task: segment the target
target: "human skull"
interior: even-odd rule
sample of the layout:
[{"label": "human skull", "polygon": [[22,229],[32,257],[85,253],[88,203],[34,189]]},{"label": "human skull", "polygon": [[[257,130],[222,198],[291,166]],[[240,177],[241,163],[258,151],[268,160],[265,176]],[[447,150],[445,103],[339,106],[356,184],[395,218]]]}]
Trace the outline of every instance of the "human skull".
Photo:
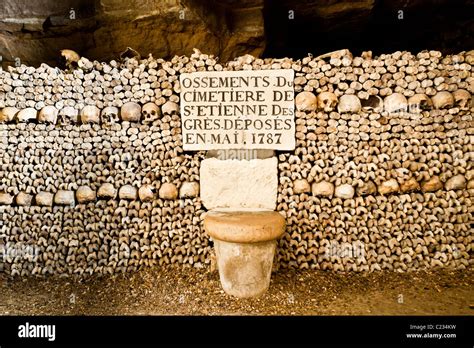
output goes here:
[{"label": "human skull", "polygon": [[351,112],[356,113],[360,111],[361,109],[361,103],[359,98],[355,95],[343,95],[339,98],[338,111],[340,113],[347,113]]},{"label": "human skull", "polygon": [[312,93],[308,91],[303,91],[298,94],[295,98],[295,104],[297,109],[301,111],[314,111],[317,109],[318,103],[317,97]]},{"label": "human skull", "polygon": [[38,114],[38,122],[48,123],[52,124],[56,124],[58,114],[58,110],[53,106],[49,105],[42,108]]},{"label": "human skull", "polygon": [[382,182],[378,187],[378,191],[380,195],[387,195],[398,192],[400,189],[399,185],[396,179],[389,179],[389,180]]},{"label": "human skull", "polygon": [[371,95],[366,99],[362,99],[361,101],[362,109],[365,111],[380,111],[383,105],[383,101],[381,97],[375,95]]},{"label": "human skull", "polygon": [[93,189],[88,186],[82,185],[84,186],[79,186],[76,191],[76,198],[79,204],[91,202],[96,200],[96,193]]},{"label": "human skull", "polygon": [[138,195],[138,191],[134,186],[130,185],[125,185],[121,187],[118,192],[119,198],[125,200],[136,200]]},{"label": "human skull", "polygon": [[118,191],[117,190],[112,183],[103,183],[99,188],[97,193],[97,197],[101,198],[112,199],[116,197]]},{"label": "human skull", "polygon": [[178,196],[178,191],[176,185],[175,185],[171,183],[165,183],[160,187],[159,192],[159,196],[161,199],[172,200],[176,199]]},{"label": "human skull", "polygon": [[367,111],[377,111],[375,112],[381,111],[381,110],[383,106],[383,100],[377,95],[368,95],[370,96],[366,99],[361,99],[362,110]]},{"label": "human skull", "polygon": [[359,184],[357,188],[357,194],[361,196],[363,196],[373,194],[376,192],[377,192],[377,188],[374,182],[373,182],[369,180],[369,181]]},{"label": "human skull", "polygon": [[109,107],[104,108],[101,113],[101,118],[102,124],[106,125],[110,125],[114,124],[119,123],[120,120],[119,115],[119,110],[118,108],[113,106],[109,106]]},{"label": "human skull", "polygon": [[63,58],[65,62],[65,65],[69,68],[73,68],[77,67],[80,57],[75,51],[67,49],[64,49],[60,51],[61,55]]},{"label": "human skull", "polygon": [[432,107],[432,102],[430,98],[425,94],[415,94],[408,99],[408,106],[410,111],[417,111],[426,110]]},{"label": "human skull", "polygon": [[78,61],[77,63],[78,67],[85,71],[89,71],[93,69],[94,65],[90,60],[84,57],[81,57]]},{"label": "human skull", "polygon": [[468,51],[465,56],[465,61],[468,65],[469,64],[473,65],[474,63],[474,50],[470,50],[472,51]]},{"label": "human skull", "polygon": [[337,97],[334,93],[330,92],[323,92],[318,95],[317,100],[318,98],[318,105],[319,109],[321,109],[327,112],[331,112],[332,111],[337,107],[338,102]]},{"label": "human skull", "polygon": [[84,123],[99,123],[100,121],[100,111],[97,106],[91,105],[86,105],[81,111],[81,122]]},{"label": "human skull", "polygon": [[322,196],[329,197],[333,196],[334,192],[334,184],[331,183],[327,181],[323,181],[319,182],[315,182],[312,184],[312,188],[311,190],[313,195],[316,196]]},{"label": "human skull", "polygon": [[16,115],[17,122],[24,122],[35,121],[37,116],[37,110],[33,108],[27,108],[19,111]]},{"label": "human skull", "polygon": [[407,192],[418,191],[420,188],[420,186],[418,182],[415,178],[408,178],[410,179],[406,180],[400,184],[400,188],[401,192]]},{"label": "human skull", "polygon": [[154,103],[153,102],[149,102],[143,106],[142,111],[143,119],[144,123],[151,123],[156,120],[157,120],[160,115],[160,110],[158,106]]},{"label": "human skull", "polygon": [[138,191],[138,195],[141,201],[144,202],[151,201],[154,199],[155,195],[155,189],[153,185],[149,184],[144,184],[146,185],[141,186]]},{"label": "human skull", "polygon": [[120,114],[123,121],[134,122],[139,122],[141,117],[141,109],[140,105],[134,102],[127,102],[121,107],[121,111]]},{"label": "human skull", "polygon": [[384,98],[384,108],[386,112],[390,113],[394,113],[403,111],[406,112],[407,110],[408,102],[406,98],[403,94],[399,93],[394,93]]},{"label": "human skull", "polygon": [[445,189],[448,190],[458,190],[466,188],[467,183],[465,178],[464,175],[460,174],[455,176],[454,176],[447,180],[445,184]]},{"label": "human skull", "polygon": [[449,92],[445,91],[441,91],[436,94],[436,95],[432,97],[432,101],[435,108],[437,109],[441,109],[448,108],[452,107],[454,103],[454,99],[452,94]]},{"label": "human skull", "polygon": [[198,196],[199,194],[200,187],[199,182],[184,182],[181,186],[179,192],[179,197],[184,198],[193,198]]},{"label": "human skull", "polygon": [[471,94],[467,91],[463,89],[458,89],[452,93],[454,99],[455,105],[456,105],[462,108],[469,107],[470,107],[471,103]]},{"label": "human skull", "polygon": [[10,122],[14,120],[15,118],[15,116],[19,111],[20,110],[14,107],[6,107],[1,110],[0,111],[0,122]]},{"label": "human skull", "polygon": [[162,104],[162,113],[165,114],[174,114],[179,112],[179,109],[178,104],[175,103],[171,101],[167,101],[163,106]]},{"label": "human skull", "polygon": [[67,106],[59,111],[58,116],[58,124],[61,125],[68,125],[77,123],[79,114],[78,110],[73,107],[69,106]]},{"label": "human skull", "polygon": [[341,185],[336,187],[334,193],[336,197],[345,199],[349,199],[353,198],[355,192],[354,187],[348,184],[343,184]]}]

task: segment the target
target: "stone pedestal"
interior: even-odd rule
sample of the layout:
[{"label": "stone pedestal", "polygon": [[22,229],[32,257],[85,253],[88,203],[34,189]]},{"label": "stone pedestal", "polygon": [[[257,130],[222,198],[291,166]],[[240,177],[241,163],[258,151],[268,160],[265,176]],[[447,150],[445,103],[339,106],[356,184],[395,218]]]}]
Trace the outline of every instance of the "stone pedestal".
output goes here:
[{"label": "stone pedestal", "polygon": [[243,211],[221,210],[209,211],[204,219],[204,230],[214,239],[217,261],[221,284],[226,293],[240,298],[257,297],[264,294],[269,286],[273,261],[276,245],[276,241],[285,231],[285,220],[279,213],[268,210],[253,210]]}]

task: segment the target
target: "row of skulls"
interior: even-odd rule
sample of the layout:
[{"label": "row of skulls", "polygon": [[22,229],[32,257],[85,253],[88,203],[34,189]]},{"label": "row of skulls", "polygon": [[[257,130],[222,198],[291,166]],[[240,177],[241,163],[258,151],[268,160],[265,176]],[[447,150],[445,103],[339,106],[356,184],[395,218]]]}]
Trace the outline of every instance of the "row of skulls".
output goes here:
[{"label": "row of skulls", "polygon": [[198,182],[194,181],[190,182],[187,181],[182,183],[178,191],[176,184],[170,183],[165,183],[156,185],[146,184],[142,185],[138,189],[132,185],[127,185],[121,186],[118,190],[112,183],[105,183],[101,185],[97,191],[88,186],[79,186],[76,191],[70,190],[59,190],[54,193],[51,192],[41,191],[34,196],[23,191],[21,191],[15,196],[0,190],[0,205],[7,205],[28,206],[32,205],[43,206],[61,205],[74,206],[76,203],[83,204],[94,202],[98,199],[139,200],[143,202],[151,201],[158,198],[164,200],[174,200],[178,198],[185,199],[190,199],[198,197],[200,186]]},{"label": "row of skulls", "polygon": [[397,179],[389,179],[382,182],[377,186],[374,182],[370,180],[360,183],[356,188],[349,184],[343,184],[336,186],[332,183],[328,181],[313,182],[311,186],[307,179],[298,179],[293,182],[293,194],[311,193],[315,196],[332,198],[333,196],[345,199],[351,199],[355,196],[363,196],[379,194],[380,195],[387,195],[399,193],[407,193],[420,191],[424,193],[429,192],[434,192],[443,189],[450,191],[455,190],[471,189],[474,188],[474,180],[467,180],[464,175],[460,174],[450,177],[444,184],[439,177],[435,175],[426,180],[419,182],[414,178],[408,179],[399,183]]},{"label": "row of skulls", "polygon": [[37,122],[63,125],[67,124],[82,123],[112,124],[121,121],[151,123],[159,119],[161,115],[166,115],[177,114],[179,110],[179,105],[169,100],[160,107],[151,102],[146,104],[141,107],[138,103],[132,102],[125,103],[120,109],[111,105],[101,110],[96,105],[87,105],[80,111],[72,107],[66,107],[60,110],[53,106],[48,105],[42,108],[39,112],[33,108],[27,108],[20,110],[14,107],[6,107],[0,111],[0,122],[8,123],[11,122]]},{"label": "row of skulls", "polygon": [[[431,108],[442,109],[454,107],[467,108],[471,107],[471,95],[467,90],[460,89],[453,92],[441,91],[431,98],[424,94],[416,94],[408,99],[402,94],[394,93],[388,96],[383,100],[378,96],[371,96],[366,100],[361,100],[355,95],[343,95],[338,99],[333,92],[322,92],[317,96],[308,91],[300,92],[295,99],[296,108],[300,111],[310,111],[322,110],[329,112],[336,110],[340,113],[356,113],[362,111],[385,111],[389,113],[403,111],[419,111]],[[72,107],[66,107],[59,111],[55,106],[45,106],[39,112],[33,108],[27,108],[20,110],[14,107],[6,107],[0,111],[0,122],[26,122],[35,121],[53,124],[68,124],[80,122],[85,123],[95,123],[112,124],[120,121],[152,123],[158,119],[163,114],[177,114],[180,110],[178,104],[168,101],[160,107],[151,102],[146,104],[142,107],[136,102],[127,102],[119,109],[113,105],[100,110],[97,106],[88,105],[79,111]]]},{"label": "row of skulls", "polygon": [[471,95],[467,90],[459,89],[452,93],[445,91],[439,92],[431,98],[424,94],[416,94],[407,99],[402,93],[394,93],[388,96],[383,100],[378,96],[371,96],[366,100],[361,100],[358,96],[346,94],[338,98],[333,92],[323,92],[316,96],[312,92],[306,91],[300,92],[295,99],[296,108],[300,111],[311,111],[322,110],[326,112],[336,111],[336,108],[339,113],[356,113],[362,111],[385,111],[390,113],[395,112],[411,110],[425,110],[433,107],[437,109],[445,109],[453,107],[468,108],[472,105],[471,100]]}]

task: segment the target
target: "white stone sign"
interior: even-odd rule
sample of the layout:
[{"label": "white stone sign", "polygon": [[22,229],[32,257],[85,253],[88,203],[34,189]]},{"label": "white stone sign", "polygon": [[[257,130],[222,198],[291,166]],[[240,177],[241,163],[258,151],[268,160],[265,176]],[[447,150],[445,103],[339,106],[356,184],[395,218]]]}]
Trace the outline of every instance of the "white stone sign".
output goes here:
[{"label": "white stone sign", "polygon": [[260,149],[293,150],[295,146],[294,97],[294,89],[293,85],[294,73],[292,69],[275,70],[203,72],[184,74],[180,76],[181,93],[180,97],[183,143],[183,150],[242,149]]}]

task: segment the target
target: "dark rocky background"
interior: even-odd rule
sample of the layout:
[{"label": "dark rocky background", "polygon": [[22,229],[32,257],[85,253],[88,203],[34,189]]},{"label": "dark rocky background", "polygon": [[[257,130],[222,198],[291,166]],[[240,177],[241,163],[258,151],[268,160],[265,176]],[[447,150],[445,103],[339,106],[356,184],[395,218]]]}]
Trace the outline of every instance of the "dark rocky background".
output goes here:
[{"label": "dark rocky background", "polygon": [[[12,62],[15,56],[23,63],[37,65],[44,62],[55,66],[59,61],[59,50],[67,47],[92,59],[106,60],[116,58],[128,45],[145,56],[152,52],[153,56],[168,58],[174,55],[190,54],[195,46],[204,52],[218,55],[224,61],[246,53],[267,57],[291,56],[297,58],[310,53],[315,55],[342,48],[349,48],[356,54],[363,50],[372,50],[374,54],[399,50],[409,50],[415,52],[425,49],[437,49],[446,54],[474,48],[474,16],[474,1],[437,0],[250,0],[61,0],[1,0],[0,11],[0,55],[5,63]],[[403,11],[403,19],[399,19],[399,11]],[[76,17],[71,19],[71,9]]]}]

